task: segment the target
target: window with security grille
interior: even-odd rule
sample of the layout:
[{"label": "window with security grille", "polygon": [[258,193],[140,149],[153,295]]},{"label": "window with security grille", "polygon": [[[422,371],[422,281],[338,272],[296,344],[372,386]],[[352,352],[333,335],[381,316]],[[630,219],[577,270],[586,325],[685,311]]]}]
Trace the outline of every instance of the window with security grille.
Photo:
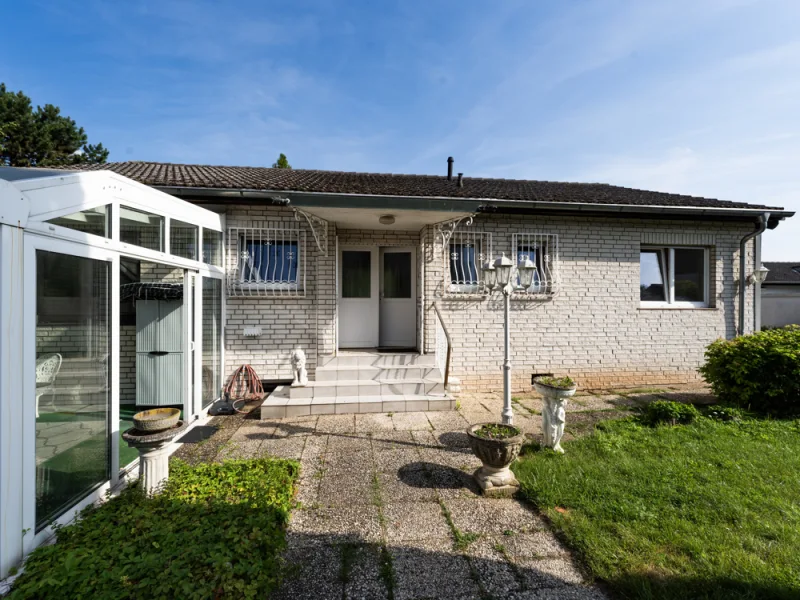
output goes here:
[{"label": "window with security grille", "polygon": [[532,232],[530,233],[517,233],[512,235],[512,244],[517,264],[523,262],[527,259],[531,261],[535,267],[533,274],[531,285],[525,289],[521,287],[518,273],[515,279],[516,285],[515,294],[553,295],[557,289],[558,249],[558,236],[554,234]]},{"label": "window with security grille", "polygon": [[230,239],[237,240],[236,267],[228,274],[229,292],[233,295],[255,295],[262,291],[268,295],[285,295],[300,296],[304,290],[304,233],[297,228],[229,228]]},{"label": "window with security grille", "polygon": [[483,275],[482,270],[483,264],[491,257],[491,234],[479,231],[466,230],[454,232],[449,242],[447,255],[448,271],[448,282],[447,291],[451,294],[483,294],[488,292],[483,284]]}]

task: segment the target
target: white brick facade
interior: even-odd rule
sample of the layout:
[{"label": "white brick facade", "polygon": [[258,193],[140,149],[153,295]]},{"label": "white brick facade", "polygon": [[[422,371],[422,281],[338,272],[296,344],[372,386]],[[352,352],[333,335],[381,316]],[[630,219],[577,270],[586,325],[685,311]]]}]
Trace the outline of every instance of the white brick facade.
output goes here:
[{"label": "white brick facade", "polygon": [[[695,380],[705,347],[716,338],[735,336],[738,310],[738,255],[740,239],[754,227],[747,223],[650,220],[574,217],[537,217],[480,215],[470,227],[492,233],[493,253],[513,256],[511,235],[534,231],[559,234],[559,292],[550,299],[512,299],[512,359],[515,389],[529,389],[531,373],[569,374],[586,387],[675,383]],[[462,389],[498,389],[501,385],[503,310],[502,296],[460,298],[444,295],[447,264],[440,236],[432,224],[415,233],[340,229],[329,223],[327,258],[319,252],[304,220],[301,226],[307,229],[305,298],[227,297],[226,344],[226,378],[241,364],[249,362],[263,379],[290,379],[289,354],[297,343],[305,349],[312,377],[320,357],[335,352],[336,326],[335,248],[339,245],[410,246],[418,247],[418,305],[425,304],[418,321],[418,336],[424,335],[425,352],[435,353],[433,302],[437,302],[453,340],[452,374],[462,380]],[[710,250],[710,307],[701,309],[642,309],[639,300],[639,254],[641,245],[660,244],[702,246]],[[291,208],[232,206],[227,211],[227,226],[259,227],[259,223],[295,222]],[[259,325],[263,334],[255,339],[243,337],[244,326]],[[752,330],[753,290],[747,292],[746,321]],[[237,240],[227,240],[228,261],[235,260]],[[753,242],[748,248],[748,273],[752,268]]]}]

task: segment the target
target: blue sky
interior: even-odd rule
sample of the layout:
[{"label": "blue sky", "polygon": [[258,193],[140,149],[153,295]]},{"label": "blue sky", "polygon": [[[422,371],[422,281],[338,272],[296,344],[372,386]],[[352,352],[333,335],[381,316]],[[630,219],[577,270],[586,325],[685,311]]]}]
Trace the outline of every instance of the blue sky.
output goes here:
[{"label": "blue sky", "polygon": [[[8,3],[3,12],[5,52],[0,53],[0,80],[30,95],[35,103],[55,103],[87,129],[91,142],[101,141],[112,150],[110,160],[146,160],[213,164],[268,165],[283,151],[296,168],[443,174],[449,154],[464,175],[578,181],[594,181],[800,209],[800,3],[795,0],[673,0],[666,2],[636,0],[446,1],[354,1],[230,2],[166,0],[135,2],[53,0]],[[765,235],[764,256],[766,260],[800,260],[800,215]]]}]

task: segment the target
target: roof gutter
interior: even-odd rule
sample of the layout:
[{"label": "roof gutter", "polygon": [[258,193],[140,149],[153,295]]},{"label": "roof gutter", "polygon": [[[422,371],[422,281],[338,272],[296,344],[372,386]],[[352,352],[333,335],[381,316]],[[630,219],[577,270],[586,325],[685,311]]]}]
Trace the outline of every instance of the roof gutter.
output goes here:
[{"label": "roof gutter", "polygon": [[[291,203],[298,206],[336,206],[337,201],[354,208],[368,208],[377,201],[382,207],[389,208],[424,210],[442,210],[490,212],[500,212],[504,209],[511,209],[523,212],[560,211],[575,213],[627,213],[632,214],[689,215],[708,218],[729,217],[751,218],[764,213],[765,208],[737,208],[647,205],[576,203],[545,201],[502,200],[491,198],[457,198],[446,196],[407,196],[309,192],[304,191],[206,188],[175,186],[152,186],[177,197],[212,198],[228,202],[267,201],[273,204],[285,204],[290,196]],[[790,211],[772,210],[771,228],[775,228],[780,220],[795,215]],[[388,206],[392,201],[403,203],[395,207]]]},{"label": "roof gutter", "polygon": [[747,286],[746,277],[746,245],[749,240],[761,234],[766,230],[770,216],[770,212],[765,212],[759,215],[755,231],[749,233],[742,238],[740,242],[739,257],[739,321],[738,334],[742,336],[745,332],[745,312],[746,290]]}]

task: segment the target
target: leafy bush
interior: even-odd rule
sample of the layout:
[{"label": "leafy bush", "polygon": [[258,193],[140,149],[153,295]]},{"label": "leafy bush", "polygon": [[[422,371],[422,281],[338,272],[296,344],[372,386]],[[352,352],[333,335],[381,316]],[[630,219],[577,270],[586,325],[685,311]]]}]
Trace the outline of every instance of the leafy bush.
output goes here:
[{"label": "leafy bush", "polygon": [[162,494],[148,499],[138,486],[127,489],[117,498],[85,512],[78,522],[58,530],[58,544],[37,549],[28,557],[23,574],[16,580],[9,599],[107,599],[175,598],[190,599],[267,597],[279,580],[279,553],[285,545],[285,526],[293,501],[294,483],[299,469],[294,461],[259,459],[191,466],[176,460],[171,463],[171,477]]},{"label": "leafy bush", "polygon": [[800,410],[800,326],[788,326],[784,328],[758,332],[728,340],[718,340],[709,345],[705,353],[706,361],[700,371],[718,398],[724,402],[764,412],[790,412]]},{"label": "leafy bush", "polygon": [[651,403],[642,408],[641,419],[645,424],[653,426],[664,424],[674,425],[679,424],[688,424],[692,422],[700,416],[700,412],[693,405],[680,403],[671,401],[660,400]]},{"label": "leafy bush", "polygon": [[745,413],[742,409],[734,407],[722,405],[714,405],[707,408],[705,415],[709,418],[720,421],[727,422],[739,421],[745,417]]},{"label": "leafy bush", "polygon": [[542,376],[535,379],[536,382],[543,385],[561,389],[571,389],[576,385],[573,379],[569,376],[565,376],[557,378],[552,376]]}]

